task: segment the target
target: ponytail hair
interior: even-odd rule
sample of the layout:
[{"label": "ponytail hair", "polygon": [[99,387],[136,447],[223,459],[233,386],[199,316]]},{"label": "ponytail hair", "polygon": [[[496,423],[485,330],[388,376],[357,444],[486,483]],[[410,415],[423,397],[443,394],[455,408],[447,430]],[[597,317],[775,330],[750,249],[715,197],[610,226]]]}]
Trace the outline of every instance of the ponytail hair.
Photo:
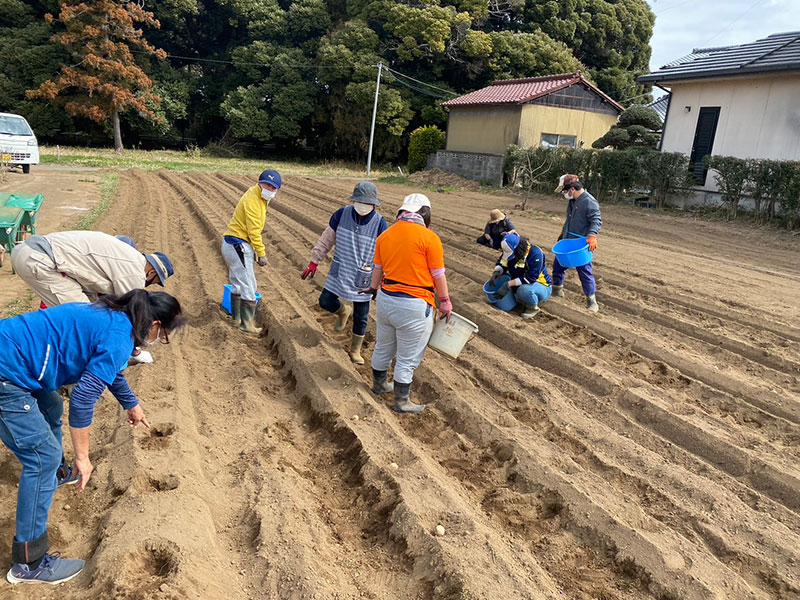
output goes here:
[{"label": "ponytail hair", "polygon": [[131,322],[134,345],[139,346],[145,342],[153,321],[159,321],[163,328],[171,332],[181,327],[184,323],[181,307],[177,299],[165,292],[157,292],[149,293],[142,289],[136,289],[119,296],[103,295],[93,304],[97,306],[125,313]]}]

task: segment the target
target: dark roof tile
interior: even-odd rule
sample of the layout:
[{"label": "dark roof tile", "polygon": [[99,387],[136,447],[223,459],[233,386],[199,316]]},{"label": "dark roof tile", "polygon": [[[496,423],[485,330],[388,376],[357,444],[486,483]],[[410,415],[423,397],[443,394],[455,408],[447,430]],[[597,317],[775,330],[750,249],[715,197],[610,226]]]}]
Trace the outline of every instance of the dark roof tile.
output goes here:
[{"label": "dark roof tile", "polygon": [[800,70],[800,31],[776,34],[750,43],[725,47],[696,49],[690,54],[666,65],[654,72],[638,78],[639,82],[652,83],[723,76],[752,74],[766,72]]}]

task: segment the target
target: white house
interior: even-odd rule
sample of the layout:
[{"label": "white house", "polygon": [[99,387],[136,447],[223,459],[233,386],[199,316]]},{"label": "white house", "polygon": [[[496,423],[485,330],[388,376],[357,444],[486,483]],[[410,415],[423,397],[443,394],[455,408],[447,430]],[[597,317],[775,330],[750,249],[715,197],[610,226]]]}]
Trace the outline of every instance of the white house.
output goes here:
[{"label": "white house", "polygon": [[670,92],[661,145],[661,151],[683,153],[689,156],[692,170],[698,182],[699,196],[712,195],[716,190],[715,178],[703,167],[703,158],[708,154],[749,158],[759,158],[783,160],[800,160],[800,31],[772,35],[751,43],[719,48],[697,49],[691,54],[666,65],[656,71],[639,78],[641,82],[653,84]]}]

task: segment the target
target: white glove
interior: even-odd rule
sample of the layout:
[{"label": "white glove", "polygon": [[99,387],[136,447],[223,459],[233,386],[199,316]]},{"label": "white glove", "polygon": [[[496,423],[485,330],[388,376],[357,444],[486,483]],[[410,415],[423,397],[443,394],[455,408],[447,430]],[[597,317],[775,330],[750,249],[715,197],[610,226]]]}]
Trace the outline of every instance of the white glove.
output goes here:
[{"label": "white glove", "polygon": [[133,355],[129,358],[132,362],[140,364],[146,364],[154,362],[152,355],[149,351],[141,350],[138,355]]}]

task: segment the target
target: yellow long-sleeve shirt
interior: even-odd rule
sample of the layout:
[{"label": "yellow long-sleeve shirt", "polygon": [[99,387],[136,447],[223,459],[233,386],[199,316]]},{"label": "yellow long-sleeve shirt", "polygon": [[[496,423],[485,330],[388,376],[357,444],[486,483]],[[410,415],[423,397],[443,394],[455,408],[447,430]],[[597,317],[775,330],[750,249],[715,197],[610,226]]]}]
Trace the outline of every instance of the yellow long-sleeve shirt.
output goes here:
[{"label": "yellow long-sleeve shirt", "polygon": [[261,189],[259,185],[255,185],[247,190],[240,199],[235,209],[224,236],[233,236],[247,241],[252,247],[259,258],[266,255],[266,249],[262,239],[262,234],[265,224],[268,202],[261,197]]}]

